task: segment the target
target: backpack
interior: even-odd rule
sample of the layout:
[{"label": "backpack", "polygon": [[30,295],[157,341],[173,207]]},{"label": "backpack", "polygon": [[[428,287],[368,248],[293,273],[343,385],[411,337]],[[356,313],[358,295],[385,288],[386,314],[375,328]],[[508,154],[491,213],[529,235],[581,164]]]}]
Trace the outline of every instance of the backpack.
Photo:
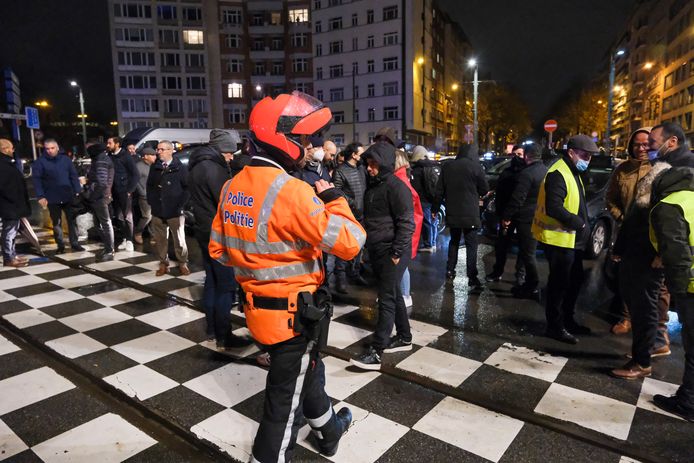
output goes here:
[{"label": "backpack", "polygon": [[435,197],[436,187],[441,171],[440,164],[435,166],[428,166],[423,169],[423,187],[426,198],[428,202],[432,202]]}]

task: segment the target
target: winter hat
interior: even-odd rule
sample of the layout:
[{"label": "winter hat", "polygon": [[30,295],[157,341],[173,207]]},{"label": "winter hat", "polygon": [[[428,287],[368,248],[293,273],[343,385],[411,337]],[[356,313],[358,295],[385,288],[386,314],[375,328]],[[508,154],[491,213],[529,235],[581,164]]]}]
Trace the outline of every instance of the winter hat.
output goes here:
[{"label": "winter hat", "polygon": [[426,158],[427,154],[427,149],[420,145],[418,145],[414,147],[412,155],[411,160],[413,163]]},{"label": "winter hat", "polygon": [[149,155],[156,155],[156,150],[151,147],[146,147],[142,150],[141,154],[142,156]]},{"label": "winter hat", "polygon": [[214,148],[221,153],[232,153],[237,151],[237,144],[230,133],[226,131],[218,129],[213,129],[210,133],[210,137],[209,146]]},{"label": "winter hat", "polygon": [[396,140],[395,129],[391,127],[384,127],[379,129],[374,138],[377,139],[382,138],[386,141],[391,144],[395,147],[399,140]]}]

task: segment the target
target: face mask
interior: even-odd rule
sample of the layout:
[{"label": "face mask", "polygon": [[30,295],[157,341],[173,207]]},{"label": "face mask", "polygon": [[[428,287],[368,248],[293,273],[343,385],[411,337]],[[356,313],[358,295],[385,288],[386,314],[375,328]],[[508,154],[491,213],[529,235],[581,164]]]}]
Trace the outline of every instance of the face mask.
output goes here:
[{"label": "face mask", "polygon": [[648,158],[651,162],[652,161],[658,158],[659,150],[649,150],[648,153]]},{"label": "face mask", "polygon": [[324,158],[324,153],[325,155],[323,148],[317,148],[313,153],[313,159],[317,161],[322,161]]},{"label": "face mask", "polygon": [[576,164],[576,168],[580,171],[578,172],[583,172],[587,170],[589,166],[589,161],[586,161],[582,159],[579,159]]}]

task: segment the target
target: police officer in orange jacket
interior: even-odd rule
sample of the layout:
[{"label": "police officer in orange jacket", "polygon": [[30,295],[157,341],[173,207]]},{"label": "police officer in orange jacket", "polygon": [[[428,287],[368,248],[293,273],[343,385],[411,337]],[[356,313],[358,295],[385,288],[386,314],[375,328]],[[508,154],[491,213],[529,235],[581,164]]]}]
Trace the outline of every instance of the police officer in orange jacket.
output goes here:
[{"label": "police officer in orange jacket", "polygon": [[332,118],[330,110],[319,101],[300,91],[271,98],[267,96],[253,108],[249,120],[251,136],[257,152],[249,165],[223,186],[217,214],[212,225],[209,247],[210,257],[235,268],[237,280],[245,293],[243,305],[249,330],[256,341],[264,345],[271,358],[267,379],[263,417],[254,441],[252,461],[264,463],[290,461],[303,414],[313,431],[318,449],[324,455],[335,455],[341,437],[351,422],[351,412],[345,407],[335,413],[324,389],[325,379],[324,367],[318,352],[327,339],[327,330],[332,310],[329,293],[323,288],[325,270],[322,265],[322,251],[329,252],[345,260],[354,258],[364,244],[365,232],[353,215],[342,193],[323,179],[316,182],[316,192],[306,183],[287,174],[302,167],[305,154],[302,143],[305,138],[328,128]]}]

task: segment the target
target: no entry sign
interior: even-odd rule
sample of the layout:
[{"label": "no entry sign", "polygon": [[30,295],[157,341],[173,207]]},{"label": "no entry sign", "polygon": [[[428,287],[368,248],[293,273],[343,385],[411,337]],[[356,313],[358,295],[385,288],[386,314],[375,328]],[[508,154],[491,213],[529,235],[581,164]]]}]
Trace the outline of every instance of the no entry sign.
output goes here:
[{"label": "no entry sign", "polygon": [[547,132],[551,133],[553,132],[557,129],[558,125],[556,120],[550,120],[552,119],[548,120],[544,123],[544,128]]}]

